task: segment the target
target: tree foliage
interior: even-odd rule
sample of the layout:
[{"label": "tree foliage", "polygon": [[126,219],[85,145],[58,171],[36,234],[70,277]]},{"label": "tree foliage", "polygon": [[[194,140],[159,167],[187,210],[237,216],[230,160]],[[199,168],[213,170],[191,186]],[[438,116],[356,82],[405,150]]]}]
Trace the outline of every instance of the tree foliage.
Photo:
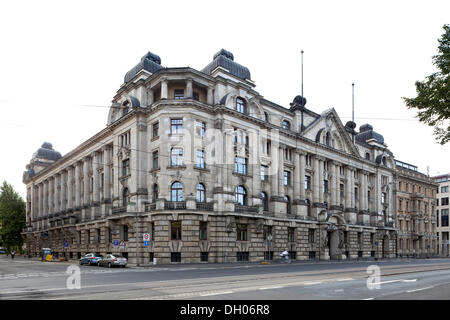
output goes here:
[{"label": "tree foliage", "polygon": [[26,223],[26,214],[25,203],[18,193],[15,191],[11,185],[4,181],[2,186],[0,188],[0,238],[2,243],[6,248],[21,247],[23,243],[23,239],[21,233]]},{"label": "tree foliage", "polygon": [[434,134],[438,142],[443,145],[450,141],[450,23],[443,27],[445,31],[440,40],[439,38],[438,54],[433,57],[433,64],[437,67],[438,71],[426,77],[424,81],[415,83],[416,89],[417,97],[413,98],[403,98],[409,110],[413,108],[418,109],[417,117],[422,122],[430,126],[434,127]]}]

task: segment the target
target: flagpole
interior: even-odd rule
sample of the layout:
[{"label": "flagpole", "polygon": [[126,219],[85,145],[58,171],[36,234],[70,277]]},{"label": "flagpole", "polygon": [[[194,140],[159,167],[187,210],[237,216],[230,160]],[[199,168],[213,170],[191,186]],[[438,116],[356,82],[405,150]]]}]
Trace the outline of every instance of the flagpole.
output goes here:
[{"label": "flagpole", "polygon": [[[354,124],[354,83],[352,83],[352,121]],[[353,143],[355,142],[354,139],[354,134],[352,134],[352,139]]]}]

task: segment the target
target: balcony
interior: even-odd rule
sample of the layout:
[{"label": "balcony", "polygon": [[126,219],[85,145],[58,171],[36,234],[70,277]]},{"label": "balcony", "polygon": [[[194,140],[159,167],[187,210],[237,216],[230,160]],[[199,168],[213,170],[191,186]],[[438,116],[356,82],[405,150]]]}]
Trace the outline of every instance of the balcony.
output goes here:
[{"label": "balcony", "polygon": [[208,203],[196,202],[196,208],[197,210],[206,211],[213,211],[213,203]]},{"label": "balcony", "polygon": [[145,204],[145,212],[148,212],[156,210],[156,203],[149,203]]},{"label": "balcony", "polygon": [[164,209],[167,210],[185,210],[186,208],[186,202],[184,201],[177,201],[179,202],[173,201],[166,201],[164,204]]},{"label": "balcony", "polygon": [[112,214],[117,214],[126,212],[127,208],[126,206],[124,206],[120,207],[112,208]]},{"label": "balcony", "polygon": [[235,212],[240,212],[244,213],[249,212],[254,213],[258,213],[259,209],[258,207],[248,206],[243,205],[235,204]]}]

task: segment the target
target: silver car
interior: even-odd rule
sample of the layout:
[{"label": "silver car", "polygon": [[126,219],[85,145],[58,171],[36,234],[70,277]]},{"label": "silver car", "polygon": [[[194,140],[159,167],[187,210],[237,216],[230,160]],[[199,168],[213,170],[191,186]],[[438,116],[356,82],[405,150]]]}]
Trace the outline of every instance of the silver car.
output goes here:
[{"label": "silver car", "polygon": [[98,263],[99,266],[105,266],[110,268],[114,266],[119,266],[125,268],[127,264],[128,259],[124,257],[119,254],[107,254],[106,257],[102,258]]}]

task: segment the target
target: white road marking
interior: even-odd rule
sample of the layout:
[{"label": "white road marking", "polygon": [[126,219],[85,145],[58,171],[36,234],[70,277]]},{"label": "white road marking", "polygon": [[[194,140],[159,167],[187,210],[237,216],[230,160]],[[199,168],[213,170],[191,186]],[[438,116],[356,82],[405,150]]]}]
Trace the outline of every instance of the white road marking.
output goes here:
[{"label": "white road marking", "polygon": [[341,289],[336,289],[335,292],[342,292],[345,290]]},{"label": "white road marking", "polygon": [[361,299],[364,300],[374,300],[374,298],[367,298],[365,299]]},{"label": "white road marking", "polygon": [[431,287],[428,287],[417,289],[405,291],[408,293],[410,293],[420,291],[430,289],[435,287],[433,286],[429,286]]},{"label": "white road marking", "polygon": [[282,288],[285,286],[275,286],[271,287],[267,287],[259,288],[259,290],[266,290],[275,289]]},{"label": "white road marking", "polygon": [[221,295],[226,294],[230,294],[234,292],[231,291],[225,291],[227,292],[223,292],[213,293],[200,295],[203,297],[208,296]]},{"label": "white road marking", "polygon": [[345,278],[341,279],[337,279],[336,281],[340,282],[343,281],[350,281],[355,279],[352,278]]},{"label": "white road marking", "polygon": [[305,282],[302,284],[306,285],[310,285],[321,284],[324,282],[322,281],[315,281],[311,282]]}]

